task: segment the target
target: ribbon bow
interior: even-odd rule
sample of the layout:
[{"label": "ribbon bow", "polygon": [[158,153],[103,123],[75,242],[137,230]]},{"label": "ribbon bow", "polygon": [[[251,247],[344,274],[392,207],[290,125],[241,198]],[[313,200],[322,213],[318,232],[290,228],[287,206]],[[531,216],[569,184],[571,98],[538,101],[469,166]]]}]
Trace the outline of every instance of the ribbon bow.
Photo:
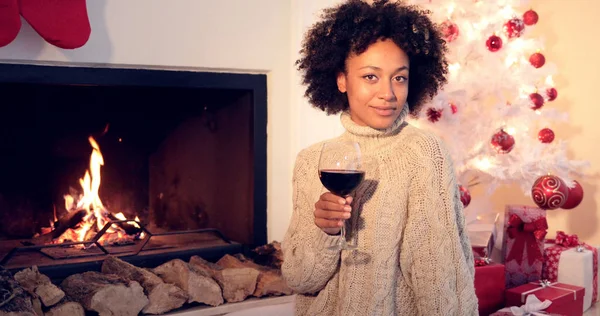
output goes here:
[{"label": "ribbon bow", "polygon": [[486,257],[482,257],[484,258],[479,258],[475,259],[475,266],[477,267],[486,266],[490,264],[492,260]]},{"label": "ribbon bow", "polygon": [[542,302],[534,295],[529,295],[526,299],[525,305],[519,307],[513,306],[509,308],[511,313],[518,316],[535,315],[546,315],[548,314],[542,311],[549,307],[552,303],[549,299]]},{"label": "ribbon bow", "polygon": [[561,245],[567,247],[572,247],[576,246],[580,244],[579,241],[578,237],[576,234],[570,235],[562,231],[557,231],[557,235],[555,240],[555,244]]},{"label": "ribbon bow", "polygon": [[543,279],[545,280],[541,280],[537,283],[543,288],[545,288],[550,286],[553,284],[548,280]]},{"label": "ribbon bow", "polygon": [[515,259],[519,265],[522,264],[523,255],[526,248],[529,265],[533,265],[535,260],[543,261],[543,250],[538,243],[538,241],[543,241],[547,233],[548,225],[545,217],[541,217],[529,223],[525,223],[517,214],[512,214],[509,218],[507,232],[510,239],[515,239],[514,243],[507,259]]}]

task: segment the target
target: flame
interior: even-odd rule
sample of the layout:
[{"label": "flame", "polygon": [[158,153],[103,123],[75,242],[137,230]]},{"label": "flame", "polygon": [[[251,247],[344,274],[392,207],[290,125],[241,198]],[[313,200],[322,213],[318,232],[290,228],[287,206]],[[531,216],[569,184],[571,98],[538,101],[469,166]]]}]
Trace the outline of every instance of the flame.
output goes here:
[{"label": "flame", "polygon": [[[85,210],[86,214],[80,224],[75,228],[69,229],[58,238],[56,242],[61,243],[67,241],[85,241],[90,239],[106,225],[111,220],[109,212],[104,205],[99,195],[99,191],[101,184],[101,168],[104,164],[104,159],[99,146],[93,137],[89,136],[88,140],[92,148],[92,152],[90,158],[89,168],[83,177],[79,181],[83,193],[78,196],[74,196],[70,194],[64,195],[65,208],[69,212],[76,212],[81,210]],[[127,235],[124,229],[116,225],[112,225],[107,230],[100,240],[100,242],[108,242],[131,237]],[[112,216],[118,220],[128,220],[123,213],[120,212]],[[141,227],[136,223],[128,223],[138,228]],[[136,216],[135,220],[139,222],[139,218]]]}]

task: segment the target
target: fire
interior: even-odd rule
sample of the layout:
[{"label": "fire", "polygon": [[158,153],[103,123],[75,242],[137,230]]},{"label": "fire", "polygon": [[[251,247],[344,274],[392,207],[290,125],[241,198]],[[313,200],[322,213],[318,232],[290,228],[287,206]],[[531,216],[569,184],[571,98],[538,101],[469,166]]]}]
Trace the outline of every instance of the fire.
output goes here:
[{"label": "fire", "polygon": [[[89,167],[84,176],[79,181],[82,191],[79,196],[70,194],[64,195],[65,208],[70,213],[84,210],[87,212],[77,227],[69,229],[54,241],[60,243],[68,241],[84,241],[89,240],[108,223],[112,220],[125,220],[127,219],[123,213],[111,214],[103,204],[99,195],[99,191],[101,183],[101,168],[104,164],[104,159],[99,146],[93,137],[89,136],[88,140],[92,148]],[[136,236],[129,236],[122,227],[113,224],[100,239],[100,242],[109,243],[116,241],[131,240]],[[138,224],[130,222],[129,224],[137,228],[140,228]],[[139,222],[139,219],[136,215],[135,220]]]}]

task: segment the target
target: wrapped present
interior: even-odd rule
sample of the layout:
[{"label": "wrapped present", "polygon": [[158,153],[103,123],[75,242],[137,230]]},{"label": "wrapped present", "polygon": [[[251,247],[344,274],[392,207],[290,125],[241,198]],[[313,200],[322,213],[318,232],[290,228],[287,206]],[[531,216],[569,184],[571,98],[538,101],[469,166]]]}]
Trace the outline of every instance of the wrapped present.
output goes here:
[{"label": "wrapped present", "polygon": [[598,299],[598,249],[580,242],[577,235],[568,235],[562,231],[558,231],[556,239],[547,241],[545,245],[543,270],[542,273],[542,278],[551,282],[557,282],[585,287],[585,296],[583,300],[583,311],[589,309]]},{"label": "wrapped present", "polygon": [[504,265],[491,262],[488,258],[479,258],[475,260],[475,277],[474,281],[475,287],[475,291],[478,301],[479,315],[488,315],[493,312],[504,306],[505,279]]},{"label": "wrapped present", "polygon": [[535,207],[508,205],[505,211],[503,254],[506,276],[505,274],[506,288],[509,289],[529,282],[541,280],[542,275],[544,242],[548,227],[546,219],[546,214],[545,210]]},{"label": "wrapped present", "polygon": [[528,283],[505,291],[505,306],[520,306],[525,303],[528,296],[535,295],[540,301],[548,300],[553,303],[544,310],[546,313],[553,313],[568,316],[579,316],[583,315],[583,301],[585,290],[583,287],[559,283],[552,283],[545,280]]},{"label": "wrapped present", "polygon": [[494,217],[486,216],[478,216],[467,224],[467,231],[473,252],[474,257],[491,257],[495,243],[497,234],[496,229],[496,224],[499,214],[495,214]]},{"label": "wrapped present", "polygon": [[516,315],[514,316],[531,315],[541,316],[556,315],[560,314],[550,314],[545,311],[552,303],[551,301],[547,300],[541,301],[533,294],[527,296],[526,300],[524,305],[507,307],[501,309],[494,313],[490,314],[490,316],[509,316]]}]

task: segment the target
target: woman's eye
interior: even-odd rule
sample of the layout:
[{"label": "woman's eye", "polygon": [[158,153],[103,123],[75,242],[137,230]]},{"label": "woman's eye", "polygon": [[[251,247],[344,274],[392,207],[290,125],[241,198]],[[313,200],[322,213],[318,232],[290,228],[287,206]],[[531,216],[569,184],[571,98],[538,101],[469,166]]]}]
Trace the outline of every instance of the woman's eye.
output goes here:
[{"label": "woman's eye", "polygon": [[362,77],[366,79],[370,81],[377,79],[376,78],[376,76],[374,75],[366,75]]},{"label": "woman's eye", "polygon": [[407,80],[407,78],[403,76],[399,76],[395,77],[395,80],[398,82],[403,82]]}]

